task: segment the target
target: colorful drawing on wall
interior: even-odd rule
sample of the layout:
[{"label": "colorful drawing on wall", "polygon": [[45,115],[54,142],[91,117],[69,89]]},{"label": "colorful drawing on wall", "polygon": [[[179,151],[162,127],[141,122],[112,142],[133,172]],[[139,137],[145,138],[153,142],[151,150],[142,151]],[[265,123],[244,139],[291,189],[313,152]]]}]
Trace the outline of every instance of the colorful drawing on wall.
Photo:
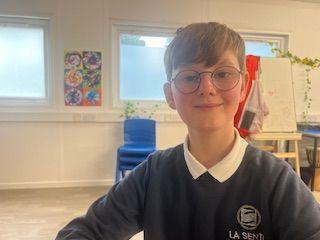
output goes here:
[{"label": "colorful drawing on wall", "polygon": [[95,69],[100,69],[101,67],[101,53],[97,52],[93,52],[85,51],[83,53],[83,64],[86,69],[94,70]]},{"label": "colorful drawing on wall", "polygon": [[82,70],[80,69],[65,69],[64,82],[65,80],[66,85],[70,86],[71,87],[79,87],[81,84],[83,80],[82,74]]},{"label": "colorful drawing on wall", "polygon": [[70,88],[65,91],[65,99],[66,105],[73,106],[79,106],[81,103],[82,97],[82,93],[80,89],[74,88]]},{"label": "colorful drawing on wall", "polygon": [[65,53],[64,63],[65,69],[77,68],[81,68],[81,62],[82,64],[81,58],[82,60],[82,56],[81,52],[77,51],[69,51]]},{"label": "colorful drawing on wall", "polygon": [[64,88],[65,104],[68,106],[101,106],[101,69],[102,63],[101,52],[87,51],[66,51],[64,57]]}]

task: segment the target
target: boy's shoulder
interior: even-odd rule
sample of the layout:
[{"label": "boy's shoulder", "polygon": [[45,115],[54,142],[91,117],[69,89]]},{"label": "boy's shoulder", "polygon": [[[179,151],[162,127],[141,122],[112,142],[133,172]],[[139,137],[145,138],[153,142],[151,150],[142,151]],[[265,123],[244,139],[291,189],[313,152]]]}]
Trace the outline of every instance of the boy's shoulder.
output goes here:
[{"label": "boy's shoulder", "polygon": [[269,167],[286,168],[291,166],[285,161],[282,161],[282,160],[278,158],[270,152],[262,150],[250,144],[248,144],[246,151],[244,155],[244,158],[249,158],[252,163],[256,164],[256,167],[262,166],[265,167]]},{"label": "boy's shoulder", "polygon": [[246,166],[242,168],[242,174],[251,176],[258,185],[260,183],[266,187],[266,188],[271,189],[281,182],[300,182],[301,180],[295,172],[292,166],[286,161],[278,158],[271,153],[257,148],[248,143],[248,145],[243,160],[244,166]]},{"label": "boy's shoulder", "polygon": [[183,148],[183,144],[180,144],[176,146],[162,150],[158,150],[151,155],[151,160],[153,164],[162,165],[171,164],[178,160],[179,159],[183,158],[184,160]]},{"label": "boy's shoulder", "polygon": [[293,168],[284,160],[278,158],[270,152],[262,150],[250,144],[248,144],[246,151],[244,155],[244,160],[251,168],[255,168],[256,170],[273,171],[271,172],[278,171],[289,170]]}]

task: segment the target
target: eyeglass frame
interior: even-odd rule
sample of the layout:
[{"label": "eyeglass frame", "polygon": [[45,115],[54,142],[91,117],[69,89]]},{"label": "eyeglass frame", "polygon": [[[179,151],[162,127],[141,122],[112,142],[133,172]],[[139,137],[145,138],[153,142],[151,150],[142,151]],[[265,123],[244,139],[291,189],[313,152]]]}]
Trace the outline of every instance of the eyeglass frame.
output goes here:
[{"label": "eyeglass frame", "polygon": [[[226,92],[231,90],[235,88],[238,84],[242,76],[243,73],[244,72],[233,66],[227,65],[228,66],[223,66],[219,67],[213,71],[209,71],[199,72],[195,70],[188,70],[188,69],[178,72],[175,77],[170,80],[169,83],[174,83],[177,90],[183,94],[191,94],[197,91],[199,88],[201,84],[202,78],[201,79],[201,74],[208,73],[210,73],[211,82],[215,88],[219,90],[219,91]],[[214,84],[213,77],[212,77],[216,71],[224,67],[230,67],[234,68],[238,72],[240,76],[238,80],[234,85],[232,88],[225,90],[219,88]],[[182,91],[176,86],[175,81],[176,77],[181,73],[186,71],[192,71],[198,73],[199,77],[200,80],[196,89],[191,92],[186,93]]]}]

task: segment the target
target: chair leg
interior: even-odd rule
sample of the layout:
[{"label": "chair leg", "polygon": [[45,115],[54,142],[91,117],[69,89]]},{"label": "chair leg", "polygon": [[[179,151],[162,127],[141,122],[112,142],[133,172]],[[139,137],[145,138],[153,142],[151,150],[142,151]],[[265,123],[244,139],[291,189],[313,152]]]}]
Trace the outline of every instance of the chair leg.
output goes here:
[{"label": "chair leg", "polygon": [[119,158],[119,154],[117,154],[116,166],[115,183],[116,183],[120,181],[120,173]]},{"label": "chair leg", "polygon": [[299,154],[298,141],[294,141],[295,149],[295,169],[298,176],[301,177],[300,168],[300,163]]},{"label": "chair leg", "polygon": [[120,181],[120,170],[118,169],[116,169],[116,173],[115,182],[116,183]]},{"label": "chair leg", "polygon": [[315,175],[316,168],[317,152],[317,148],[318,140],[316,137],[314,140],[314,146],[312,154],[313,155],[312,158],[312,172],[311,187],[311,191],[314,191]]}]

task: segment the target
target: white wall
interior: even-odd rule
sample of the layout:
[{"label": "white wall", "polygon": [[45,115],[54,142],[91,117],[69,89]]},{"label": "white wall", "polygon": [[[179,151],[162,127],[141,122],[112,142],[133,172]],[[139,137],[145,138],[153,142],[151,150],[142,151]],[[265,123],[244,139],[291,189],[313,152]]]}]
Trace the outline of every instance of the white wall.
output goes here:
[{"label": "white wall", "polygon": [[[0,132],[1,136],[0,141],[1,150],[0,175],[0,188],[41,187],[68,186],[75,186],[109,184],[113,183],[115,170],[116,149],[122,142],[122,123],[38,123],[31,122],[25,123],[11,123],[5,122],[0,124]],[[157,145],[160,150],[176,144],[184,140],[185,130],[181,123],[158,123],[157,130]]]},{"label": "white wall", "polygon": [[[95,122],[74,122],[72,113],[77,112],[91,113],[98,120],[100,114],[109,113],[111,79],[110,66],[111,51],[110,46],[110,19],[121,19],[168,25],[182,25],[197,21],[220,21],[234,28],[262,31],[272,31],[290,33],[290,50],[300,56],[320,57],[320,48],[318,44],[320,40],[320,5],[287,1],[193,0],[134,0],[0,0],[0,14],[8,14],[50,16],[52,20],[52,60],[55,101],[53,107],[48,114],[44,109],[36,113],[21,109],[5,108],[0,108],[0,177],[0,188],[35,187],[111,184],[114,178],[116,148],[122,143],[122,124],[116,112],[112,119]],[[63,100],[63,53],[64,49],[94,50],[103,51],[103,75],[104,101],[102,107],[84,108],[72,108],[64,107]],[[177,144],[183,141],[186,131],[184,126],[178,122],[171,122],[159,121],[157,125],[157,144],[160,149]],[[302,68],[294,67],[294,83],[297,115],[303,111],[303,85],[304,79]],[[319,72],[315,72],[312,77],[314,81],[313,90],[313,106],[311,111],[319,120],[320,106],[320,96],[315,90],[320,89]]]}]

